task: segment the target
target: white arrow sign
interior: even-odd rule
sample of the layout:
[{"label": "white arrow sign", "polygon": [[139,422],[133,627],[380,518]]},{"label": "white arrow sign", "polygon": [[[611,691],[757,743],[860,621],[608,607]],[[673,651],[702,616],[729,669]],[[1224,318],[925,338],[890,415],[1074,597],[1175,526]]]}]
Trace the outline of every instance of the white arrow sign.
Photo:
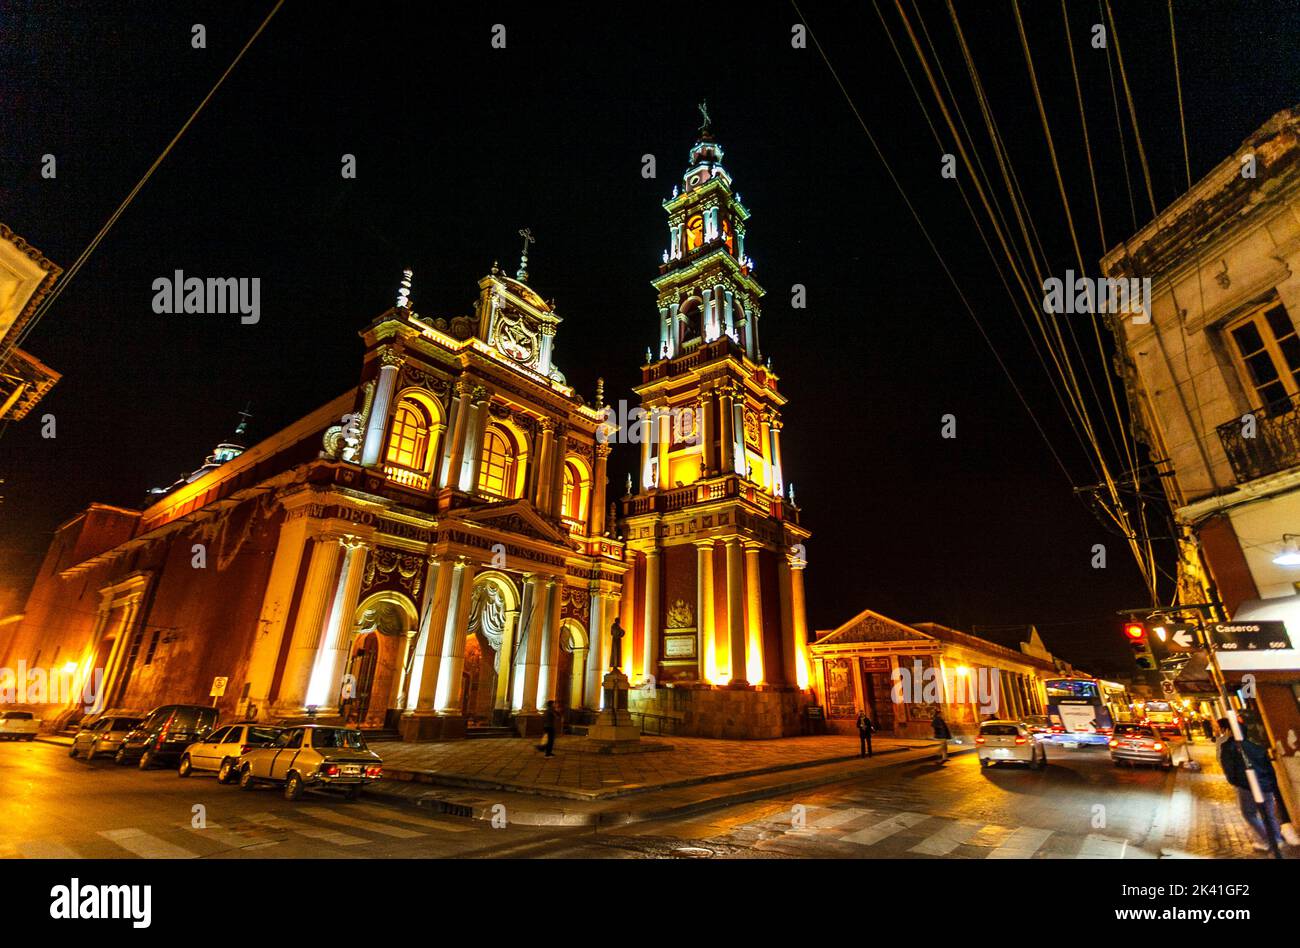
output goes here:
[{"label": "white arrow sign", "polygon": [[1174,632],[1171,638],[1173,644],[1179,648],[1190,649],[1194,647],[1194,639],[1192,635],[1189,631],[1180,629]]}]

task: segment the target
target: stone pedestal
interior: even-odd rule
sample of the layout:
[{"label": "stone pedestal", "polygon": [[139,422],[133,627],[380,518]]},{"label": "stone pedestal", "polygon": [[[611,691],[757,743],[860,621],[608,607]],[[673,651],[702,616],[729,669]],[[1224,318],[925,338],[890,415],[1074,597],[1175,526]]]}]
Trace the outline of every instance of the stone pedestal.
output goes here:
[{"label": "stone pedestal", "polygon": [[640,727],[634,724],[632,717],[628,710],[628,679],[621,671],[611,670],[603,677],[604,708],[598,716],[595,723],[588,728],[587,736],[590,741],[610,744],[619,743],[635,743],[640,741]]},{"label": "stone pedestal", "polygon": [[427,712],[405,713],[400,720],[399,731],[402,741],[413,742],[429,742],[441,739],[441,719],[435,714]]},{"label": "stone pedestal", "polygon": [[467,721],[463,715],[447,715],[439,714],[440,726],[440,740],[457,740],[466,738]]},{"label": "stone pedestal", "polygon": [[543,730],[541,713],[534,713],[517,712],[513,718],[513,726],[520,737],[529,738],[542,735]]}]

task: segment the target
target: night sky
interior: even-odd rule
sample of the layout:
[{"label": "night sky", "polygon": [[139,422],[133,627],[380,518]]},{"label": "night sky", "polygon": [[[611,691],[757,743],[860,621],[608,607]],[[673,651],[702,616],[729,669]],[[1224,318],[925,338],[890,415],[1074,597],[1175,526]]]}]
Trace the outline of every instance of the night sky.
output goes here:
[{"label": "night sky", "polygon": [[[904,621],[931,619],[969,630],[1037,622],[1050,648],[1101,673],[1126,672],[1114,610],[1146,601],[1126,550],[1072,493],[1091,476],[955,189],[939,176],[939,155],[871,3],[801,5],[808,22],[1072,474],[1059,470],[917,228],[816,48],[791,49],[795,9],[785,4],[465,5],[314,4],[289,0],[23,347],[65,375],[36,412],[57,417],[57,439],[42,440],[37,417],[9,426],[0,440],[0,587],[24,592],[55,527],[92,501],[139,506],[146,491],[196,467],[252,402],[254,438],[267,435],[357,383],[362,347],[356,331],[392,303],[402,268],[415,268],[414,308],[425,318],[468,314],[478,281],[496,260],[513,273],[523,225],[535,232],[529,283],[559,308],[556,362],[588,400],[603,374],[609,399],[630,398],[646,348],[658,340],[652,279],[668,239],[662,203],[680,179],[706,97],[727,167],[752,214],[746,242],[767,295],[760,334],[789,399],[783,435],[785,467],[809,527],[809,623],[829,629],[867,607]],[[264,19],[273,3],[16,3],[0,3],[0,219],[63,267],[69,267]],[[1175,7],[1192,179],[1200,178],[1273,113],[1300,102],[1300,4],[1177,2]],[[961,3],[957,11],[1055,273],[1074,263],[1010,3]],[[1113,5],[1159,206],[1186,189],[1166,3],[1118,1]],[[1071,0],[1069,12],[1110,245],[1151,217],[1124,111],[1132,200],[1125,180],[1105,55],[1087,45],[1098,4]],[[1094,266],[1101,253],[1059,4],[1034,1],[1021,6],[1085,256]],[[154,315],[152,281],[180,269],[188,275],[261,278],[261,323],[242,326],[237,316]],[[979,116],[944,4],[906,4],[914,29],[924,23],[970,124]],[[621,448],[611,469],[611,496],[618,496],[637,449]],[[907,42],[892,2],[880,5],[896,41]],[[1108,544],[1109,568],[1091,569],[1092,544]],[[808,309],[791,309],[790,286],[807,286]],[[942,414],[957,416],[958,438],[940,438]],[[191,48],[192,24],[206,25],[207,49]],[[494,23],[506,25],[507,49],[490,48]],[[57,179],[39,176],[44,153],[57,157]],[[344,153],[357,156],[357,179],[339,175]],[[642,155],[656,155],[658,178],[642,178]]]}]

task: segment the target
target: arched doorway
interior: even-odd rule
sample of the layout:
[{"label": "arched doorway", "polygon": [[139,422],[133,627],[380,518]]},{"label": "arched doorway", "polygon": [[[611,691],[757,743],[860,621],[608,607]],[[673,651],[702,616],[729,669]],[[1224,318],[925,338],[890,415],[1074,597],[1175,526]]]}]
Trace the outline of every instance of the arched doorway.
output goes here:
[{"label": "arched doorway", "polygon": [[396,719],[400,717],[403,694],[408,681],[418,620],[414,603],[401,593],[387,591],[373,594],[359,605],[354,615],[353,636],[341,691],[340,710],[346,723],[365,728],[396,728]]},{"label": "arched doorway", "polygon": [[475,578],[465,645],[461,696],[463,713],[469,727],[506,723],[499,719],[508,715],[514,632],[517,625],[520,601],[519,593],[513,581],[507,574],[493,569],[480,574]]},{"label": "arched doorway", "polygon": [[584,686],[589,650],[587,636],[581,625],[573,619],[565,619],[561,625],[556,694],[557,699],[567,712],[584,706]]}]

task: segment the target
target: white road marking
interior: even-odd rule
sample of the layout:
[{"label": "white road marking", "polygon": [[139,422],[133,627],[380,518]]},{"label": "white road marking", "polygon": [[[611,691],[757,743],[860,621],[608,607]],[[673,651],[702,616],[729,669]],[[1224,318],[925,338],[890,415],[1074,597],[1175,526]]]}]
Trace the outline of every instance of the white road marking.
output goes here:
[{"label": "white road marking", "polygon": [[908,851],[925,855],[938,856],[946,855],[973,837],[983,828],[983,824],[971,821],[954,821],[947,824]]},{"label": "white road marking", "polygon": [[76,859],[83,858],[75,850],[61,843],[50,840],[28,840],[17,843],[17,850],[22,858],[41,859]]},{"label": "white road marking", "polygon": [[191,859],[199,858],[199,854],[179,846],[174,845],[136,828],[125,828],[113,830],[99,831],[98,835],[143,858]]},{"label": "white road marking", "polygon": [[343,846],[366,845],[368,840],[333,830],[315,827],[300,821],[291,820],[268,813],[260,813],[242,817],[247,821],[280,829],[289,830],[312,839],[317,839]]},{"label": "white road marking", "polygon": [[283,840],[263,840],[217,824],[209,824],[202,829],[187,825],[183,827],[197,836],[211,840],[228,848],[244,850],[263,848],[279,844]]},{"label": "white road marking", "polygon": [[1047,840],[1052,835],[1053,831],[1026,827],[1021,827],[1016,829],[996,848],[986,858],[1027,858],[1033,855]]},{"label": "white road marking", "polygon": [[884,839],[912,826],[916,825],[930,818],[928,815],[911,812],[905,812],[884,820],[870,827],[865,828],[841,837],[841,841],[859,844],[866,846],[874,845]]},{"label": "white road marking", "polygon": [[842,825],[863,816],[873,815],[874,811],[861,808],[850,807],[842,809],[833,810],[808,822],[808,828],[828,829]]},{"label": "white road marking", "polygon": [[1085,837],[1078,853],[1074,858],[1087,859],[1097,858],[1108,859],[1125,859],[1129,840],[1097,834],[1090,834]]},{"label": "white road marking", "polygon": [[300,808],[302,812],[319,819],[365,830],[399,839],[409,839],[423,837],[427,833],[402,828],[389,826],[384,824],[360,819],[336,812],[324,807],[315,807],[309,806]]}]

